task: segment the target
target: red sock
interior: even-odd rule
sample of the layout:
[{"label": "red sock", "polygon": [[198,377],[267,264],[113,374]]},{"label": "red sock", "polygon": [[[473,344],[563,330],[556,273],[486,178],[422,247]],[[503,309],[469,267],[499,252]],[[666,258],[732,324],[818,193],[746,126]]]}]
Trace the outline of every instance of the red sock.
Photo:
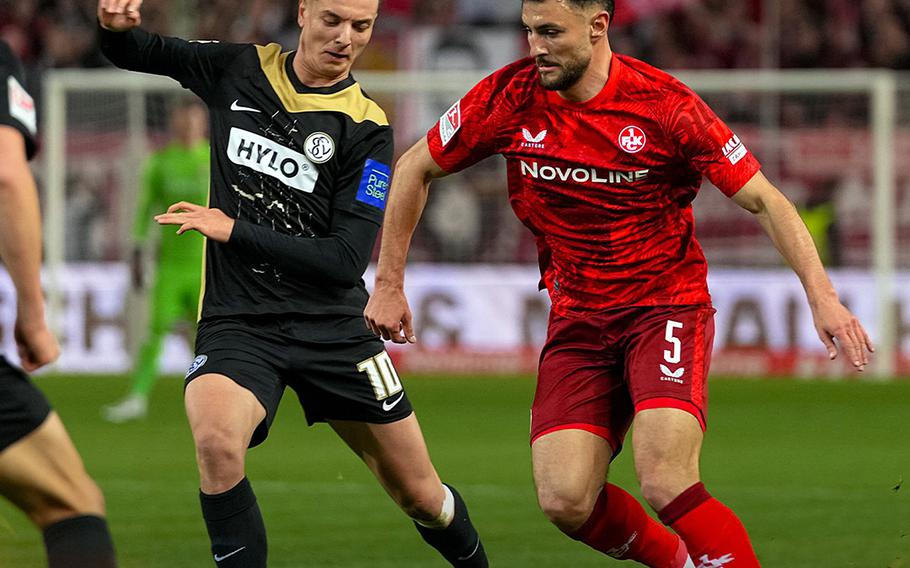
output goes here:
[{"label": "red sock", "polygon": [[600,494],[590,517],[580,529],[570,536],[613,558],[634,560],[653,568],[683,568],[686,559],[685,546],[676,535],[650,517],[638,501],[624,490],[612,484],[606,484]]},{"label": "red sock", "polygon": [[735,514],[728,508],[709,494],[702,483],[698,483],[685,491],[659,512],[660,519],[667,525],[673,528],[683,539],[696,566],[700,568],[759,568],[759,564],[744,526]]}]

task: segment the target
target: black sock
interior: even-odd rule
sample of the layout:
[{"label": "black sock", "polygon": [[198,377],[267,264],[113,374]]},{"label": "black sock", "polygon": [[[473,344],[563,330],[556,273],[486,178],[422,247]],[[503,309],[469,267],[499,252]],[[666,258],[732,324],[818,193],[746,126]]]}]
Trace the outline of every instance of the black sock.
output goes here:
[{"label": "black sock", "polygon": [[248,479],[244,478],[236,486],[221,494],[209,495],[200,492],[201,507],[210,539],[212,551],[216,565],[220,568],[265,568],[267,557],[266,532],[261,513]]},{"label": "black sock", "polygon": [[446,484],[453,494],[455,505],[454,517],[449,526],[444,529],[434,529],[425,527],[415,522],[415,527],[426,542],[441,553],[443,557],[455,567],[474,568],[487,568],[489,564],[482,544],[479,535],[470,520],[466,505],[457,491],[452,487]]},{"label": "black sock", "polygon": [[45,528],[43,533],[47,554],[49,568],[116,568],[117,564],[112,540],[105,520],[97,516],[79,516],[60,521]]}]

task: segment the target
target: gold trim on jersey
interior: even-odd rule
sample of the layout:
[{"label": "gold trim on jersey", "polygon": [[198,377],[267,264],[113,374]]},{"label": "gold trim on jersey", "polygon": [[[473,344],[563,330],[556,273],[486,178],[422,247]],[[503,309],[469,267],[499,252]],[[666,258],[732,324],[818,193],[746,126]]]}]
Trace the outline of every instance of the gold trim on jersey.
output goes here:
[{"label": "gold trim on jersey", "polygon": [[[203,306],[206,288],[207,247],[207,237],[203,234],[201,271],[200,286],[200,290],[197,305],[197,323],[202,320]],[[210,185],[205,202],[207,207],[211,207],[211,187]]]},{"label": "gold trim on jersey", "polygon": [[388,126],[389,122],[383,110],[376,103],[365,96],[357,83],[335,93],[328,94],[306,93],[302,94],[297,92],[287,75],[286,62],[289,52],[282,53],[280,44],[269,44],[265,46],[256,45],[263,71],[286,111],[291,113],[314,112],[339,112],[347,115],[355,122],[360,123],[370,121],[380,126]]}]

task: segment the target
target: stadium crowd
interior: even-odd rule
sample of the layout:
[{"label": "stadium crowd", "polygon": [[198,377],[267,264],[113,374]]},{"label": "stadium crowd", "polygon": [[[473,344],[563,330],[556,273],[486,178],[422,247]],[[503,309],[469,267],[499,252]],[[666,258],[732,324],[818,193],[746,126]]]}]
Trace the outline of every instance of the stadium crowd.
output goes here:
[{"label": "stadium crowd", "polygon": [[[905,0],[781,0],[776,16],[762,13],[762,1],[732,2],[721,0],[681,0],[647,17],[624,23],[622,2],[618,6],[618,25],[613,38],[617,51],[636,55],[664,68],[752,68],[776,63],[785,68],[826,67],[881,67],[910,70],[910,3]],[[46,67],[91,67],[105,65],[96,45],[94,0],[0,0],[0,37],[8,41],[28,64]],[[241,41],[297,37],[293,11],[298,0],[253,0],[244,3],[231,0],[148,0],[144,7],[145,27],[166,33],[213,39]],[[419,26],[518,26],[518,9],[514,3],[473,0],[387,0],[379,26],[387,34]],[[763,30],[780,30],[763,39]],[[782,24],[766,27],[772,17]],[[773,53],[763,55],[770,45]]]}]

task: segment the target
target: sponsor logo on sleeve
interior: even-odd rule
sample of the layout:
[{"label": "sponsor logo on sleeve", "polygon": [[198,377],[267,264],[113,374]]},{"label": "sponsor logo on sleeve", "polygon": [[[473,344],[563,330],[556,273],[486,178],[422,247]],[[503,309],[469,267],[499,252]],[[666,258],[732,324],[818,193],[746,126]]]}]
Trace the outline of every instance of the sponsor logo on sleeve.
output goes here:
[{"label": "sponsor logo on sleeve", "polygon": [[7,81],[9,106],[9,114],[24,125],[33,136],[37,133],[36,111],[33,98],[18,81],[15,77],[9,76]]},{"label": "sponsor logo on sleeve", "polygon": [[442,145],[444,148],[461,128],[462,122],[460,107],[460,99],[440,118],[439,125],[439,131]]},{"label": "sponsor logo on sleeve", "polygon": [[356,196],[356,200],[384,211],[385,210],[389,188],[390,176],[390,166],[368,158],[365,164],[362,177],[358,191]]},{"label": "sponsor logo on sleeve", "polygon": [[645,146],[647,142],[646,134],[642,129],[636,126],[627,126],[620,132],[619,139],[619,145],[625,152],[634,154],[640,152]]},{"label": "sponsor logo on sleeve", "polygon": [[245,166],[276,179],[290,187],[308,193],[313,193],[319,174],[318,169],[306,156],[276,143],[262,136],[235,127],[231,129],[227,152],[230,160],[237,165]]},{"label": "sponsor logo on sleeve", "polygon": [[736,165],[739,161],[747,155],[748,151],[735,133],[730,140],[724,145],[723,150],[724,156],[729,160],[732,165]]}]

